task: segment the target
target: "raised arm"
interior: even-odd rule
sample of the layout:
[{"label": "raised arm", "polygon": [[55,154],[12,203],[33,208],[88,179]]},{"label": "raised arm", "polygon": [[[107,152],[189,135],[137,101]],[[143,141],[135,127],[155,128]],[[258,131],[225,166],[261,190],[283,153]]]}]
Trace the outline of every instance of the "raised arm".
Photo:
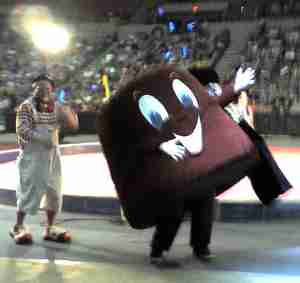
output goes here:
[{"label": "raised arm", "polygon": [[247,68],[244,72],[242,68],[239,68],[233,81],[230,82],[222,85],[221,90],[219,85],[215,83],[209,83],[208,86],[208,94],[212,97],[217,100],[221,107],[225,107],[226,106],[233,101],[240,95],[241,91],[245,90],[254,85],[255,81],[255,70],[251,68]]},{"label": "raised arm", "polygon": [[62,127],[68,128],[76,130],[79,128],[79,124],[78,117],[76,113],[70,106],[66,105],[62,105],[58,104],[58,120]]}]

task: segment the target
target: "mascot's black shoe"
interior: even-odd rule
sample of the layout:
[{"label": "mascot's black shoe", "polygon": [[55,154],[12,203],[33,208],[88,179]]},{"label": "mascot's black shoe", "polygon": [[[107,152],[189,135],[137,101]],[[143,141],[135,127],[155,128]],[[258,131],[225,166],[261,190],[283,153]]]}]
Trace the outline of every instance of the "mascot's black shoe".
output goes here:
[{"label": "mascot's black shoe", "polygon": [[159,268],[176,268],[180,266],[180,265],[178,262],[166,259],[163,255],[163,251],[152,250],[150,256],[150,263],[155,266]]},{"label": "mascot's black shoe", "polygon": [[200,248],[199,247],[195,248],[194,246],[193,250],[193,254],[197,259],[202,260],[208,260],[214,257],[211,253],[211,252],[208,246]]},{"label": "mascot's black shoe", "polygon": [[150,263],[153,264],[158,264],[165,260],[163,256],[163,250],[159,249],[152,248],[150,255]]},{"label": "mascot's black shoe", "polygon": [[181,266],[180,265],[177,261],[167,259],[163,256],[159,256],[161,257],[150,257],[150,263],[158,268],[167,269],[177,268]]},{"label": "mascot's black shoe", "polygon": [[162,256],[153,257],[155,256],[150,256],[150,263],[154,265],[159,265],[163,264],[163,263],[166,259],[161,255]]}]

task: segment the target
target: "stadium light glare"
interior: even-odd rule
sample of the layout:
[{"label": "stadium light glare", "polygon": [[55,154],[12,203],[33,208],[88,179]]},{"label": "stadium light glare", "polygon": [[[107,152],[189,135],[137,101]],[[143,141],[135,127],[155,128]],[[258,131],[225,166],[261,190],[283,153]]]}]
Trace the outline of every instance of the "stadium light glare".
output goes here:
[{"label": "stadium light glare", "polygon": [[37,48],[44,52],[49,53],[55,54],[64,50],[68,47],[70,40],[70,35],[65,28],[52,23],[46,22],[31,22],[30,33],[33,41]]}]

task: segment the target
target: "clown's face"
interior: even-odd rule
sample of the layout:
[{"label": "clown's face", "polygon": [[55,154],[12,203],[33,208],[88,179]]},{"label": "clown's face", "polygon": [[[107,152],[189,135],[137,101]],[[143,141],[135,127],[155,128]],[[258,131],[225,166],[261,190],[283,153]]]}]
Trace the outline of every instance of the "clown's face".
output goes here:
[{"label": "clown's face", "polygon": [[33,95],[34,95],[36,103],[37,103],[37,107],[40,112],[48,112],[50,111],[48,110],[53,108],[54,101],[55,99],[53,93],[53,89],[51,83],[45,80],[41,80],[43,81],[39,81],[35,87]]}]

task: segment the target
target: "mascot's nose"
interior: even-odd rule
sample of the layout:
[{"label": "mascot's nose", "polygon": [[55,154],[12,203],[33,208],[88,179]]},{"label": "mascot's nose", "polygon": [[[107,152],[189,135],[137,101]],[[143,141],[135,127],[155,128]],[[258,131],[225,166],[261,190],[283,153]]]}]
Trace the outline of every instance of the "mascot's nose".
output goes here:
[{"label": "mascot's nose", "polygon": [[191,134],[186,136],[176,135],[178,134],[174,133],[175,138],[180,142],[191,155],[195,155],[200,154],[203,149],[203,142],[202,127],[201,122],[199,116],[197,122],[196,126]]}]

